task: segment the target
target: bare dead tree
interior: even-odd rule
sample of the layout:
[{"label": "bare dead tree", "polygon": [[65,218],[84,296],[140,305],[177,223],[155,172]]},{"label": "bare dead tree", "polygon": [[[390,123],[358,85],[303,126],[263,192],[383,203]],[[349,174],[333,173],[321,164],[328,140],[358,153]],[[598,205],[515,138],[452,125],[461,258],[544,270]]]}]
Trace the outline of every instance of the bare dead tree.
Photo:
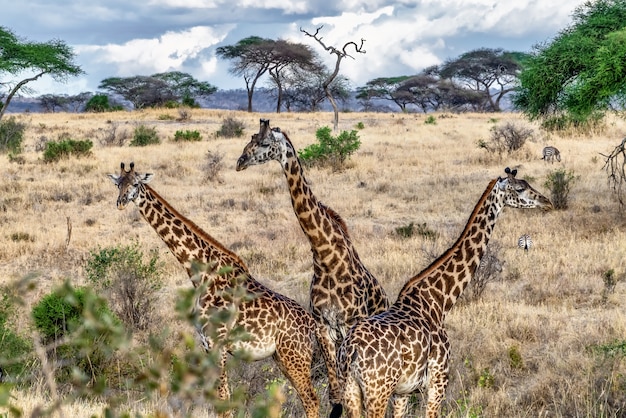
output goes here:
[{"label": "bare dead tree", "polygon": [[314,35],[301,28],[300,31],[316,40],[325,50],[332,54],[336,55],[336,59],[334,71],[330,73],[323,83],[323,88],[326,95],[334,110],[334,130],[338,131],[338,113],[339,115],[337,104],[332,94],[331,87],[330,89],[331,84],[338,74],[341,62],[346,57],[354,58],[347,53],[348,47],[353,46],[356,52],[365,54],[366,52],[363,48],[365,40],[361,39],[360,45],[352,41],[350,41],[344,44],[343,48],[339,49],[333,46],[327,46],[322,40],[323,38],[318,34],[323,27],[323,25],[316,29]]},{"label": "bare dead tree", "polygon": [[617,197],[621,209],[625,206],[624,195],[624,189],[626,186],[626,151],[625,149],[626,141],[625,137],[617,147],[608,155],[600,153],[605,159],[605,163],[603,167],[608,173],[609,186],[611,186]]}]

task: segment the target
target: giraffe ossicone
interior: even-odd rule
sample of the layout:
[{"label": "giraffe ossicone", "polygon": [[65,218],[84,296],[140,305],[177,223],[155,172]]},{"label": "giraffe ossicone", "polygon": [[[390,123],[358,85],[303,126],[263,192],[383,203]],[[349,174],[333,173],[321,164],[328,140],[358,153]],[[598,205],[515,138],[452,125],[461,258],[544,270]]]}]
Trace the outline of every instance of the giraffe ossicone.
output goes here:
[{"label": "giraffe ossicone", "polygon": [[341,407],[340,390],[336,375],[336,351],[348,329],[360,319],[382,312],[388,308],[389,304],[386,292],[378,281],[363,264],[349,235],[347,227],[340,215],[317,199],[305,177],[297,152],[286,133],[277,128],[270,128],[269,120],[261,119],[259,132],[254,134],[237,161],[237,171],[274,160],[280,164],[287,182],[294,211],[302,230],[308,239],[311,247],[313,259],[313,276],[310,288],[310,298],[311,310],[318,325],[318,337],[328,372],[330,390],[329,396],[333,409],[330,417],[339,417],[342,412]]},{"label": "giraffe ossicone", "polygon": [[462,233],[454,244],[429,266],[408,281],[401,290],[396,301],[387,311],[360,321],[349,330],[339,349],[337,363],[339,382],[343,391],[342,398],[348,418],[360,418],[364,409],[366,418],[383,418],[390,398],[392,400],[393,418],[404,417],[411,394],[427,386],[426,416],[430,418],[438,416],[448,382],[450,346],[444,326],[445,315],[453,306],[476,272],[499,215],[504,207],[552,209],[552,203],[524,180],[515,178],[517,171],[506,168],[506,177],[491,180],[471,214]]},{"label": "giraffe ossicone", "polygon": [[[233,252],[229,250],[190,220],[181,214],[147,183],[153,178],[153,174],[141,174],[135,171],[134,163],[130,164],[129,171],[122,162],[120,175],[112,174],[107,175],[119,189],[117,206],[121,211],[131,202],[135,203],[141,215],[153,228],[187,272],[194,286],[201,290],[195,309],[201,321],[198,332],[206,350],[218,349],[221,369],[218,385],[218,394],[223,401],[231,397],[225,366],[228,352],[243,350],[251,360],[258,360],[272,356],[296,390],[302,402],[308,418],[319,418],[319,402],[312,383],[311,370],[315,340],[316,325],[311,314],[295,301],[265,286],[253,278],[244,262]],[[208,318],[222,310],[235,311],[233,323],[220,325],[209,333],[209,327],[214,326]],[[229,343],[221,342],[231,326],[240,326],[249,337]],[[225,294],[240,294],[245,291],[249,296],[237,301],[230,300]],[[230,411],[220,416],[232,416]]]}]

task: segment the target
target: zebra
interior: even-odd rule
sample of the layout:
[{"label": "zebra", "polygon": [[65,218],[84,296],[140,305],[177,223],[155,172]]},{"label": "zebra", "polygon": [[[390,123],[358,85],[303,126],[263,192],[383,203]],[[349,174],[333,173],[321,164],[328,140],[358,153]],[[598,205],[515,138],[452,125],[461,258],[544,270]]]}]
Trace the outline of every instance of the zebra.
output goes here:
[{"label": "zebra", "polygon": [[527,251],[533,246],[533,242],[529,234],[524,234],[518,238],[518,247],[523,249]]},{"label": "zebra", "polygon": [[550,161],[552,164],[554,161],[554,157],[559,163],[561,160],[560,152],[556,147],[552,146],[547,146],[543,148],[543,155],[542,159],[547,162]]}]

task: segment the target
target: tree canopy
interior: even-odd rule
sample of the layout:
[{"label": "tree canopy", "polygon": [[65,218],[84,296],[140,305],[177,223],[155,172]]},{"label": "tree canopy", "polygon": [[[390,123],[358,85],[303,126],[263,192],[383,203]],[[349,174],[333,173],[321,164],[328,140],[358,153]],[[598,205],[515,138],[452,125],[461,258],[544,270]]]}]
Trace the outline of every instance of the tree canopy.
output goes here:
[{"label": "tree canopy", "polygon": [[[11,100],[20,90],[25,91],[27,83],[34,81],[45,75],[50,75],[55,81],[64,82],[71,76],[76,76],[85,72],[80,67],[74,63],[75,56],[72,48],[63,41],[56,39],[41,43],[27,41],[16,36],[10,29],[0,26],[0,88],[7,88],[6,93],[0,92],[0,96],[5,98],[0,103],[0,120],[4,114]],[[9,75],[9,79],[4,78]]]},{"label": "tree canopy", "polygon": [[224,59],[233,60],[229,72],[234,75],[243,77],[245,82],[248,95],[248,112],[252,112],[252,102],[255,86],[258,81],[268,70],[272,62],[271,58],[274,41],[256,36],[250,36],[239,41],[234,45],[229,45],[216,48],[216,55]]},{"label": "tree canopy", "polygon": [[195,99],[212,94],[218,89],[207,82],[198,81],[188,74],[180,72],[166,72],[149,76],[115,77],[107,78],[101,81],[99,88],[121,96],[126,100],[132,103],[135,109],[162,106],[170,102],[179,102],[186,105],[195,106]]},{"label": "tree canopy", "polygon": [[484,99],[484,103],[479,110],[490,111],[500,111],[500,103],[504,95],[514,90],[514,83],[522,67],[522,63],[527,55],[520,52],[512,52],[501,49],[480,48],[463,54],[457,58],[446,61],[439,70],[440,76],[444,79],[449,79],[463,84],[466,89],[482,94]]},{"label": "tree canopy", "polygon": [[525,67],[520,76],[520,85],[515,94],[514,104],[530,118],[542,120],[546,126],[561,127],[584,124],[602,117],[606,111],[616,106],[623,108],[626,101],[626,0],[598,0],[586,2],[574,10],[572,24],[559,32],[552,42],[534,46],[533,53],[525,63]]}]

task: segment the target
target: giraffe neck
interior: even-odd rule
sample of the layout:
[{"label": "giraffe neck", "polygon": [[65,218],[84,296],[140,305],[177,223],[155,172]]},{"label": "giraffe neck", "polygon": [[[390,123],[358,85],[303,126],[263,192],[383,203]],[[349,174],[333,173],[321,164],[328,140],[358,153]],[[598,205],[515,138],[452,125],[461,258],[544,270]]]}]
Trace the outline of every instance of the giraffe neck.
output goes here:
[{"label": "giraffe neck", "polygon": [[176,258],[185,268],[191,278],[192,274],[192,260],[205,264],[210,264],[213,270],[217,271],[225,267],[232,267],[235,274],[239,275],[247,272],[246,266],[238,256],[227,249],[205,232],[193,222],[181,214],[147,184],[142,184],[137,201],[139,211],[143,217],[153,228],[165,243]]},{"label": "giraffe neck", "polygon": [[469,283],[478,267],[494,228],[496,221],[504,206],[504,198],[502,193],[496,185],[497,180],[493,180],[486,189],[473,211],[462,233],[454,245],[428,267],[407,282],[400,292],[396,304],[401,307],[406,305],[411,306],[417,299],[425,300],[431,310],[431,314],[436,321],[443,321],[446,312],[452,308],[463,291]]},{"label": "giraffe neck", "polygon": [[321,203],[312,192],[306,179],[295,149],[289,140],[285,137],[281,163],[289,188],[292,205],[301,227],[310,242],[314,252],[322,259],[325,253],[330,257],[331,249],[337,248],[338,233],[342,241],[346,242],[350,240],[344,220],[335,211]]}]

